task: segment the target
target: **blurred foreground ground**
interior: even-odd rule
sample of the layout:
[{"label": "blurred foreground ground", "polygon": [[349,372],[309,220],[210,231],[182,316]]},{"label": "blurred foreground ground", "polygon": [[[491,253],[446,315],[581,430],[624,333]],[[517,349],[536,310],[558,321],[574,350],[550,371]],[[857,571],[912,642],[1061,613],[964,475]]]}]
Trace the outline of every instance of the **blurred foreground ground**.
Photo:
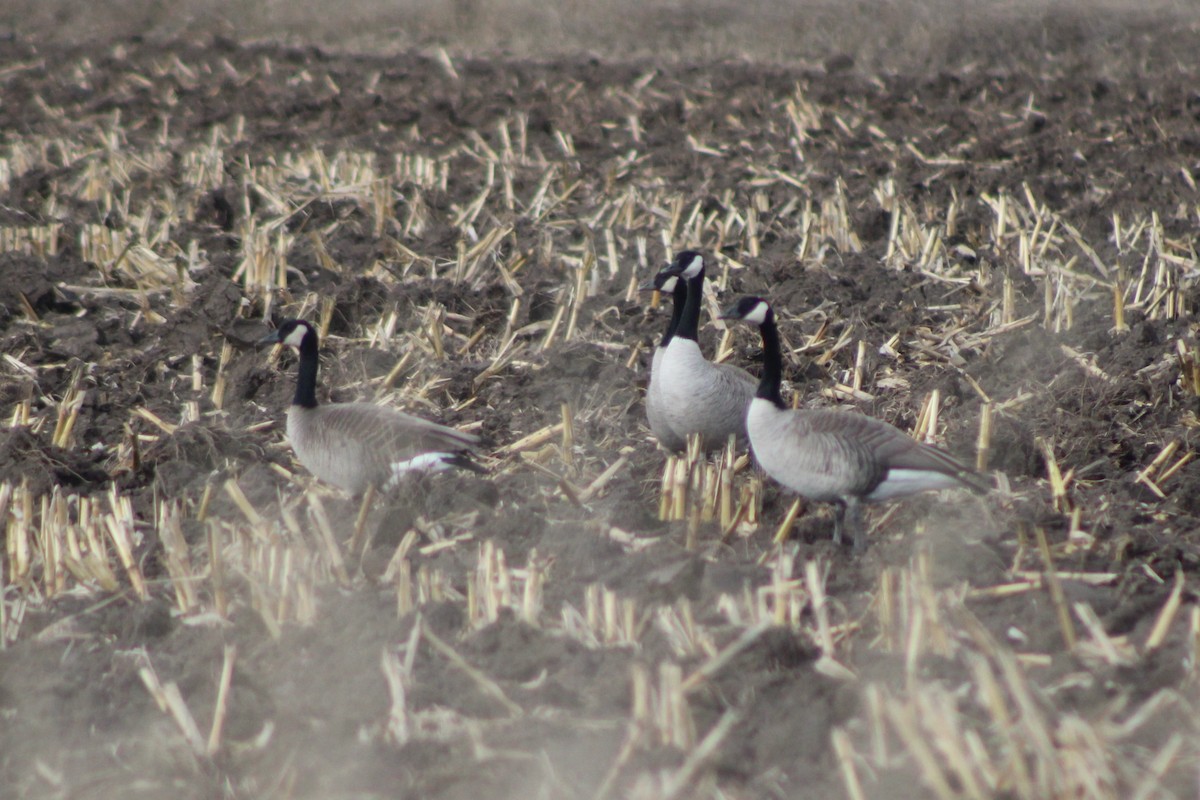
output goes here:
[{"label": "blurred foreground ground", "polygon": [[[732,798],[930,797],[1196,797],[1200,517],[1197,211],[1200,157],[1196,6],[1164,3],[1150,11],[1106,4],[810,4],[786,14],[775,4],[508,4],[127,3],[114,6],[9,0],[0,18],[0,176],[0,694],[0,797],[225,799]],[[805,405],[853,405],[911,431],[937,396],[934,435],[969,459],[989,412],[988,464],[1003,485],[987,498],[925,496],[872,512],[873,546],[864,556],[831,546],[829,509],[806,507],[782,549],[770,541],[792,501],[767,482],[758,521],[732,526],[658,519],[662,457],[644,429],[640,390],[665,311],[629,290],[672,249],[689,245],[719,256],[718,300],[755,292],[773,298],[789,345],[787,375]],[[445,475],[377,500],[356,533],[357,502],[308,480],[281,438],[295,362],[252,348],[271,316],[328,316],[320,398],[379,400],[479,432],[489,444],[490,476]],[[753,333],[737,329],[730,359],[755,371]],[[722,334],[706,317],[702,345],[711,354]],[[860,377],[860,393],[830,392]]]}]

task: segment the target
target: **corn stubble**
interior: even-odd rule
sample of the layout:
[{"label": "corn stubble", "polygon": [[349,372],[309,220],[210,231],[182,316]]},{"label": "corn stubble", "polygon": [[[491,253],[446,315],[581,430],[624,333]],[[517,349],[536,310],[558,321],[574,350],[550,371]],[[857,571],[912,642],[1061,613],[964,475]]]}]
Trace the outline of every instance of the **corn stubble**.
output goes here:
[{"label": "corn stubble", "polygon": [[[1175,636],[1188,642],[1181,686],[1195,686],[1200,614],[1185,601],[1183,572],[1175,575],[1149,633],[1110,634],[1088,604],[1068,601],[1072,585],[1109,586],[1119,571],[1086,568],[1094,518],[1079,500],[1081,475],[1062,458],[1067,446],[1048,433],[1035,441],[1046,479],[1021,489],[1071,520],[1065,542],[1023,524],[1002,580],[986,587],[936,579],[929,543],[882,569],[862,604],[849,602],[828,585],[834,564],[820,557],[794,559],[789,544],[800,500],[777,520],[762,513],[763,480],[733,444],[707,459],[695,444],[662,462],[657,517],[674,524],[673,545],[712,562],[733,542],[759,562],[758,580],[700,612],[685,598],[648,605],[598,582],[566,588],[552,558],[533,547],[514,560],[468,515],[418,518],[390,551],[374,585],[394,594],[397,617],[410,623],[407,640],[379,658],[390,703],[374,735],[396,747],[418,739],[471,742],[478,761],[497,758],[479,733],[532,713],[511,685],[487,674],[421,619],[425,605],[450,602],[464,609],[465,636],[507,617],[590,648],[642,653],[650,634],[665,640],[673,657],[654,663],[630,660],[628,716],[601,723],[625,730],[623,742],[593,797],[723,797],[714,756],[745,720],[732,706],[701,727],[693,705],[735,682],[734,665],[772,629],[785,628],[817,652],[811,669],[857,688],[862,703],[854,717],[832,728],[830,745],[847,797],[873,796],[880,776],[915,774],[935,798],[1160,797],[1197,747],[1194,730],[1144,739],[1159,717],[1190,703],[1170,688],[1084,716],[1056,704],[1044,670],[1063,652],[1095,672],[1143,664]],[[868,202],[888,220],[883,265],[918,272],[942,292],[921,323],[877,337],[820,309],[789,308],[787,351],[829,372],[819,403],[870,403],[909,395],[911,376],[926,368],[958,371],[979,408],[975,466],[985,471],[993,461],[995,427],[1032,401],[1030,387],[987,391],[963,370],[966,358],[1021,330],[1071,331],[1082,308],[1111,303],[1112,335],[1126,335],[1132,313],[1149,320],[1179,320],[1195,287],[1195,252],[1189,242],[1171,239],[1157,213],[1110,222],[1115,262],[1029,187],[952,200],[945,208],[918,207],[885,176],[867,199],[854,199],[841,177],[820,190],[779,162],[747,163],[747,185],[702,202],[643,170],[636,148],[644,126],[640,97],[656,78],[650,72],[634,84],[628,117],[611,124],[629,132],[635,149],[613,161],[601,187],[579,172],[573,133],[555,129],[550,145],[531,145],[526,114],[516,112],[446,148],[420,146],[386,159],[373,152],[319,148],[241,158],[234,232],[241,248],[232,275],[246,301],[237,314],[246,320],[316,312],[323,338],[340,312],[332,299],[307,290],[289,259],[302,245],[323,271],[372,277],[388,288],[416,278],[443,279],[470,292],[500,284],[512,295],[501,323],[490,328],[432,301],[411,316],[396,303],[339,328],[330,345],[380,349],[393,366],[358,386],[379,402],[422,409],[444,403],[442,364],[469,363],[471,391],[451,411],[486,410],[479,392],[573,343],[591,343],[631,367],[644,346],[601,324],[595,299],[631,290],[649,265],[648,242],[671,250],[695,242],[724,253],[717,285],[747,284],[767,238],[795,241],[794,262],[814,268],[865,249],[852,221],[858,203]],[[369,498],[349,527],[330,517],[323,489],[276,465],[283,489],[270,509],[251,501],[235,475],[216,480],[198,497],[161,498],[141,517],[115,482],[107,493],[35,492],[28,483],[0,483],[5,556],[0,574],[0,649],[20,640],[27,611],[65,594],[164,600],[189,624],[219,625],[238,613],[256,614],[271,638],[317,619],[327,590],[369,591],[363,555],[371,547]],[[222,172],[245,133],[237,119],[181,152],[175,189],[144,196],[130,190],[130,174],[166,171],[165,150],[125,147],[106,121],[80,134],[110,144],[96,155],[67,139],[17,143],[0,175],[21,174],[52,157],[85,166],[55,191],[121,213],[125,226],[0,226],[0,251],[52,257],[69,244],[96,267],[92,277],[62,289],[121,302],[130,326],[160,326],[174,307],[193,302],[194,275],[209,265],[205,252],[174,237],[180,221],[196,218],[198,197],[226,183]],[[531,472],[573,509],[595,508],[648,443],[585,438],[624,408],[564,402],[547,410],[539,428],[513,431],[489,458],[496,482]],[[146,451],[190,425],[233,425],[228,377],[238,353],[219,335],[203,343],[200,357],[162,367],[186,387],[179,405],[128,409],[121,441],[105,443],[112,476],[138,472]],[[4,353],[5,371],[31,388],[4,416],[10,427],[46,434],[57,449],[80,448],[76,430],[94,365],[75,366],[62,396],[41,395],[31,353]],[[223,653],[210,729],[203,732],[178,684],[160,679],[148,652],[130,654],[144,687],[199,762],[229,753],[223,730],[240,657],[231,645]],[[500,718],[477,719],[409,703],[418,650],[465,676]],[[799,165],[823,126],[835,137],[885,137],[823,108],[799,85],[774,114]],[[1046,653],[996,638],[977,616],[987,603],[1043,603],[1048,599],[1060,639]],[[1161,441],[1133,479],[1156,498],[1170,500],[1173,480],[1195,457],[1189,441],[1179,436]],[[1151,380],[1173,374],[1188,397],[1200,397],[1200,349],[1180,337],[1172,359],[1146,367]],[[452,179],[471,183],[469,198],[446,211],[458,240],[452,253],[423,240]],[[329,243],[350,224],[364,224],[381,246],[373,263],[341,264]],[[935,389],[906,411],[915,439],[941,442],[946,399]],[[551,264],[558,278],[545,316],[522,326],[530,267]],[[293,222],[307,207],[337,202],[361,216],[299,231]],[[898,667],[896,680],[859,678],[853,665],[864,652],[887,654]],[[595,530],[630,554],[655,546],[654,538],[603,524]],[[688,136],[682,145],[698,159],[733,159],[734,144]],[[1091,354],[1060,345],[1059,352],[1092,381],[1115,381]],[[638,767],[637,752],[662,747],[681,754],[673,769]],[[472,563],[464,582],[430,565],[436,553]],[[963,167],[963,159],[905,147],[927,167]],[[958,684],[931,678],[922,667],[934,659],[957,666]],[[24,294],[19,305],[26,325],[44,324]],[[187,81],[191,68],[180,62],[164,67]],[[1017,284],[1039,286],[1035,303],[1025,298]],[[162,571],[146,575],[147,556],[161,559]],[[723,358],[737,344],[727,333],[718,347]],[[37,635],[46,640],[70,633],[52,626]],[[238,435],[260,435],[263,423],[249,423]],[[998,503],[1010,507],[1018,493],[1005,489]],[[204,535],[184,536],[193,521]]]}]

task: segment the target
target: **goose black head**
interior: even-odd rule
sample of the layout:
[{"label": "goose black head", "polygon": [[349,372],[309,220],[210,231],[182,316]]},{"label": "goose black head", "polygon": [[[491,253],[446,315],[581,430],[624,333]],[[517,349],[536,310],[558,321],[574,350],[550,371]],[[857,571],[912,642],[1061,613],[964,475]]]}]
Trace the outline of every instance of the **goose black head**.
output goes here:
[{"label": "goose black head", "polygon": [[700,274],[704,269],[705,264],[703,255],[697,251],[685,250],[678,253],[664,271],[673,274],[681,276],[685,280],[690,280]]},{"label": "goose black head", "polygon": [[315,343],[317,336],[315,328],[308,322],[296,319],[288,319],[281,323],[276,330],[259,340],[259,344],[281,344],[299,349],[304,341],[310,338]]},{"label": "goose black head", "polygon": [[676,283],[678,282],[678,274],[671,271],[670,266],[661,270],[650,280],[639,285],[639,291],[657,291],[664,294],[670,294],[674,291]]},{"label": "goose black head", "polygon": [[722,313],[719,318],[726,320],[741,320],[753,324],[762,325],[772,318],[773,312],[770,305],[765,299],[755,296],[744,296]]},{"label": "goose black head", "polygon": [[653,280],[654,288],[662,293],[667,294],[674,292],[677,283],[679,279],[677,275],[660,271]]}]

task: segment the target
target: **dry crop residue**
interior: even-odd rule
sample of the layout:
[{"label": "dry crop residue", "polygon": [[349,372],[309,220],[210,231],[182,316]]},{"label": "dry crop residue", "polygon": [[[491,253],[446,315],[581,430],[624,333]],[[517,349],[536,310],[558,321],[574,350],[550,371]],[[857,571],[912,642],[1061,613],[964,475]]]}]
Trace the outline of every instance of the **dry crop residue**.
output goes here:
[{"label": "dry crop residue", "polygon": [[[1194,792],[1199,470],[1193,458],[1200,388],[1195,75],[1175,72],[1111,81],[1065,72],[963,70],[924,77],[828,74],[742,64],[687,66],[353,58],[272,47],[129,44],[102,50],[38,51],[12,40],[0,43],[0,371],[0,509],[6,537],[0,574],[0,786],[5,796],[488,797],[1182,797]],[[723,503],[698,485],[723,486],[717,467],[665,467],[644,425],[640,389],[664,316],[634,290],[672,247],[712,251],[719,302],[749,291],[773,298],[790,351],[786,374],[807,405],[849,404],[985,460],[1003,479],[988,499],[922,497],[871,513],[874,546],[862,557],[832,547],[828,511],[805,508],[782,548],[771,544],[793,501],[742,468]],[[374,399],[479,433],[489,444],[491,476],[438,474],[360,507],[295,466],[279,423],[294,383],[293,359],[253,348],[269,317],[304,315],[326,329],[321,399]],[[750,332],[704,325],[702,346],[749,365],[757,346]]]}]

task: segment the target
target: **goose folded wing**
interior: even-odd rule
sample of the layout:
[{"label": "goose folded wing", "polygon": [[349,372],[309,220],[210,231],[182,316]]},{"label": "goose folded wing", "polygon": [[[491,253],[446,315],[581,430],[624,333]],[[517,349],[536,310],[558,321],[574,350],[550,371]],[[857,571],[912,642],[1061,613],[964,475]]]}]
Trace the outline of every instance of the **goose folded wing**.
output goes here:
[{"label": "goose folded wing", "polygon": [[[788,413],[780,418],[786,422],[776,429],[771,445],[762,445],[787,453],[788,469],[794,476],[793,487],[816,499],[828,499],[865,494],[881,480],[884,474],[869,442],[862,440],[858,422],[867,418],[839,411],[805,411]],[[806,491],[798,488],[801,482],[809,487]]]},{"label": "goose folded wing", "polygon": [[732,392],[745,393],[748,397],[753,395],[757,387],[757,380],[746,371],[732,364],[721,363],[715,365],[717,369],[718,380]]},{"label": "goose folded wing", "polygon": [[322,407],[328,412],[326,418],[327,427],[331,434],[340,434],[359,441],[371,452],[377,453],[386,459],[406,458],[424,452],[444,451],[453,453],[473,449],[478,441],[477,437],[397,410],[369,403],[350,403]]},{"label": "goose folded wing", "polygon": [[878,466],[880,480],[891,470],[905,470],[917,472],[932,472],[950,476],[975,492],[987,492],[985,480],[960,461],[939,448],[921,443],[887,423],[864,415],[835,411],[812,413],[811,422],[813,431],[834,434],[853,442],[853,449],[868,452],[871,460]]}]

